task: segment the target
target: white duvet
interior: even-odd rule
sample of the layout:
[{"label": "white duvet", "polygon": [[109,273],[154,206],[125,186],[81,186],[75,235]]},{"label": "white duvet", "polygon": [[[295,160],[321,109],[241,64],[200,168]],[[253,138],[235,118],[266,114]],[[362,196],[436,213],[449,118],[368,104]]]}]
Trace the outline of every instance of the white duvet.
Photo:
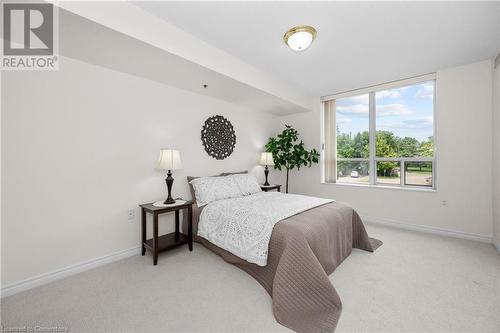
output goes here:
[{"label": "white duvet", "polygon": [[275,192],[262,192],[238,198],[219,200],[208,204],[202,211],[198,227],[198,235],[208,240],[212,243],[251,263],[261,266],[267,265],[269,243],[274,225],[279,221],[307,210],[334,201],[332,200],[313,197]]}]

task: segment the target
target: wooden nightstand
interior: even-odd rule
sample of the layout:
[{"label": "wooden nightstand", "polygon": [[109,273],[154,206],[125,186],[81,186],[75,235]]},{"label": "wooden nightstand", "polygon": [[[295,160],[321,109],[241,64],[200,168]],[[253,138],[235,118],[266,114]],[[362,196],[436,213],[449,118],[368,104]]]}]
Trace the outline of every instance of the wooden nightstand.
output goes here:
[{"label": "wooden nightstand", "polygon": [[[142,254],[144,257],[147,248],[152,253],[153,257],[153,264],[157,266],[158,257],[158,253],[187,243],[190,251],[192,251],[192,201],[183,201],[183,202],[170,205],[163,207],[159,207],[153,206],[153,203],[143,204],[139,206],[142,208],[142,216],[141,220],[142,226]],[[158,215],[169,212],[175,212],[175,232],[160,236],[158,236]],[[187,214],[188,230],[188,234],[187,236],[179,232],[179,211],[185,209]],[[148,240],[146,238],[146,213],[151,213],[153,216],[153,238]]]},{"label": "wooden nightstand", "polygon": [[260,185],[261,190],[266,192],[274,190],[277,190],[277,192],[280,192],[281,185],[276,184],[272,184],[268,186]]}]

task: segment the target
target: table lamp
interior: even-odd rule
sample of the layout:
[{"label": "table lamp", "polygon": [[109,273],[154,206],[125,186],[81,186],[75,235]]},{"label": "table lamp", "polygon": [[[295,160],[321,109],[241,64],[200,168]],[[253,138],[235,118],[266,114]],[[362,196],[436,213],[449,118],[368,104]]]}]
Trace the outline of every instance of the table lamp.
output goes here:
[{"label": "table lamp", "polygon": [[268,177],[269,171],[268,166],[270,165],[274,165],[274,162],[272,153],[268,152],[263,152],[261,155],[260,163],[261,165],[265,165],[265,171],[264,169],[265,177],[265,183],[262,185],[266,186],[269,186]]},{"label": "table lamp", "polygon": [[171,195],[171,191],[174,179],[172,176],[171,170],[175,170],[182,169],[182,164],[180,156],[180,152],[178,150],[170,149],[160,149],[160,154],[157,168],[163,170],[167,170],[167,178],[165,179],[168,191],[168,195],[166,201],[165,199],[164,204],[172,204],[176,202]]}]

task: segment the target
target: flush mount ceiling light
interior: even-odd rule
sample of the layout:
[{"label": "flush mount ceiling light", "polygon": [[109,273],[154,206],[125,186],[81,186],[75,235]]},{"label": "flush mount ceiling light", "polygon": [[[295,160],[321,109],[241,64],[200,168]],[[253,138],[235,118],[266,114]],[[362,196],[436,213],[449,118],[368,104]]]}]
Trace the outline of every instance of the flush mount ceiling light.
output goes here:
[{"label": "flush mount ceiling light", "polygon": [[305,25],[300,25],[290,29],[284,34],[283,38],[285,43],[293,50],[299,52],[306,50],[311,44],[314,40],[316,36],[317,32],[313,27]]}]

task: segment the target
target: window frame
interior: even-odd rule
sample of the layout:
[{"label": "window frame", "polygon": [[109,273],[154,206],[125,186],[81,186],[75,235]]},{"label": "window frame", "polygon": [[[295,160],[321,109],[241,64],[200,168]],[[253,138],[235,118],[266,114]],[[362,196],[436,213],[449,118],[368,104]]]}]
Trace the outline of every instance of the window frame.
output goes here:
[{"label": "window frame", "polygon": [[[371,187],[433,191],[437,191],[437,157],[438,151],[437,147],[436,106],[436,102],[437,80],[436,73],[431,73],[423,75],[367,87],[348,91],[336,94],[324,96],[320,98],[321,106],[321,176],[321,183],[328,184],[336,184],[344,186],[352,186]],[[375,96],[377,92],[423,83],[431,81],[434,81],[433,102],[433,157],[400,157],[388,158],[376,156],[376,101]],[[369,158],[340,158],[336,157],[336,161],[369,161],[369,180],[368,184],[356,183],[344,183],[326,181],[326,172],[325,161],[323,157],[325,152],[325,102],[329,101],[361,95],[369,94]],[[406,184],[406,173],[405,164],[408,162],[432,162],[432,186]],[[376,170],[377,162],[391,161],[400,163],[400,183],[393,185],[385,183],[378,183]]]}]

